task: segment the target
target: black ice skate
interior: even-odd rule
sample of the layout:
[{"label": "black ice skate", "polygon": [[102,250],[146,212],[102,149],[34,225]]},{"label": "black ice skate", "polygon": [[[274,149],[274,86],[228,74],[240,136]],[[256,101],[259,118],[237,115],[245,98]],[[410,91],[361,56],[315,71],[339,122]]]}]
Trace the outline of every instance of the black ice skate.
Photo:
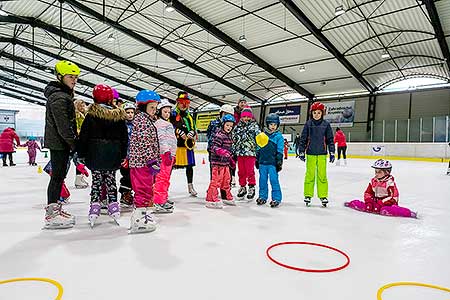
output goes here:
[{"label": "black ice skate", "polygon": [[328,200],[325,196],[324,198],[320,198],[321,202],[322,202],[322,206],[325,207],[327,207],[328,201]]},{"label": "black ice skate", "polygon": [[306,197],[305,196],[304,201],[306,205],[306,206],[310,206],[311,201],[311,197]]},{"label": "black ice skate", "polygon": [[273,200],[270,202],[270,207],[273,208],[275,208],[279,206],[280,204],[280,202]]},{"label": "black ice skate", "polygon": [[256,201],[257,205],[263,205],[268,201],[266,199],[258,198]]}]

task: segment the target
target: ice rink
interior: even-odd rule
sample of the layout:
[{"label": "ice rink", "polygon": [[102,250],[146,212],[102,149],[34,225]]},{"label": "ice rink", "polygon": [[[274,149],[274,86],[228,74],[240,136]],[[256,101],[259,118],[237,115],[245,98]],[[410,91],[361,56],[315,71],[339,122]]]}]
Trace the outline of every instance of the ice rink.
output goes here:
[{"label": "ice rink", "polygon": [[[305,207],[303,200],[303,183],[305,164],[291,156],[286,162],[280,174],[283,196],[282,205],[275,210],[267,206],[258,207],[254,202],[217,210],[204,208],[204,199],[209,181],[209,164],[200,164],[206,155],[198,154],[194,175],[194,185],[200,195],[196,198],[188,197],[184,170],[173,171],[170,197],[176,204],[174,214],[157,215],[158,229],[152,233],[133,235],[127,233],[130,213],[122,214],[121,228],[114,224],[108,216],[101,216],[98,226],[91,230],[88,224],[89,190],[75,190],[74,185],[74,170],[72,166],[66,181],[72,195],[70,204],[64,208],[76,215],[77,223],[73,230],[42,230],[47,187],[49,175],[37,173],[37,168],[26,165],[26,152],[22,150],[15,155],[17,167],[0,167],[0,280],[19,277],[46,277],[60,282],[64,288],[63,300],[118,299],[305,299],[311,300],[340,299],[358,300],[376,299],[377,290],[385,284],[398,281],[413,281],[434,284],[450,288],[450,176],[445,175],[447,163],[393,161],[393,173],[400,193],[400,204],[418,212],[419,219],[385,217],[358,212],[344,207],[343,202],[361,197],[372,175],[371,160],[349,159],[346,167],[329,165],[328,172],[330,205],[323,209],[315,197],[312,207]],[[284,241],[305,241],[326,244],[346,252],[351,260],[350,265],[341,271],[330,273],[306,273],[282,268],[267,259],[265,251],[271,244]],[[315,247],[290,245],[273,249],[272,255],[284,263],[305,268],[333,268],[345,263],[344,257],[332,251]],[[54,299],[57,292],[53,286],[40,282],[23,282],[0,285],[0,299],[15,300],[24,299],[43,300]],[[411,287],[394,287],[383,294],[383,300],[450,299],[450,294],[430,289]],[[39,152],[38,161],[44,167],[46,159]]]}]

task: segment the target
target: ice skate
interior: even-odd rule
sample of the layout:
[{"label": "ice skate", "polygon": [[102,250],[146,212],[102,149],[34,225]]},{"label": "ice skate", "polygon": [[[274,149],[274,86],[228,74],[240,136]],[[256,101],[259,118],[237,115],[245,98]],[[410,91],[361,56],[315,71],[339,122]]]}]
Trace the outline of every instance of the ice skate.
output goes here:
[{"label": "ice skate", "polygon": [[62,210],[61,204],[53,203],[45,207],[46,214],[45,215],[45,222],[44,229],[63,229],[72,228],[75,224],[75,217],[68,213]]},{"label": "ice skate", "polygon": [[169,199],[168,198],[167,203],[168,203],[172,205],[173,207],[174,205],[174,201],[173,201]]},{"label": "ice skate", "polygon": [[113,219],[115,223],[119,226],[120,226],[118,220],[120,217],[120,206],[118,202],[116,201],[108,204],[108,213]]},{"label": "ice skate", "polygon": [[256,201],[257,205],[263,205],[268,201],[266,199],[258,198]]},{"label": "ice skate", "polygon": [[253,185],[249,185],[248,193],[247,195],[247,199],[248,201],[252,201],[254,199],[255,195],[255,186]]},{"label": "ice skate", "polygon": [[155,214],[159,214],[172,213],[174,208],[170,203],[166,202],[163,204],[154,204],[154,212]]},{"label": "ice skate", "polygon": [[235,176],[232,176],[231,183],[230,184],[232,188],[236,187],[236,183]]},{"label": "ice skate", "polygon": [[196,197],[198,193],[195,190],[192,183],[189,183],[188,186],[188,191],[191,196]]},{"label": "ice skate", "polygon": [[88,187],[87,181],[86,183],[83,179],[83,175],[79,174],[81,175],[76,175],[75,183],[75,187],[78,189],[84,189]]},{"label": "ice skate", "polygon": [[101,206],[99,202],[94,202],[90,204],[90,208],[88,217],[90,224],[91,228],[93,228],[98,217],[99,217],[100,213]]},{"label": "ice skate", "polygon": [[279,206],[281,202],[273,200],[270,202],[270,207],[275,208]]},{"label": "ice skate", "polygon": [[225,199],[221,202],[224,202],[222,203],[230,206],[236,206],[236,203],[234,199]]},{"label": "ice skate", "polygon": [[124,211],[128,211],[128,212],[132,210],[133,206],[134,198],[133,200],[132,192],[130,191],[128,191],[121,194],[120,204],[121,210],[121,211],[126,212]]},{"label": "ice skate", "polygon": [[241,186],[238,192],[237,196],[237,200],[240,201],[244,200],[244,198],[247,193],[247,191],[246,186]]},{"label": "ice skate", "polygon": [[132,214],[129,233],[131,234],[140,233],[151,232],[155,230],[156,230],[156,224],[146,207],[142,207],[144,208],[135,208]]},{"label": "ice skate", "polygon": [[222,201],[206,201],[205,207],[206,206],[208,208],[217,209],[221,209],[223,208],[223,204]]},{"label": "ice skate", "polygon": [[323,207],[327,207],[328,201],[329,200],[325,197],[321,198],[320,199]]},{"label": "ice skate", "polygon": [[304,200],[306,206],[310,206],[311,201],[311,197],[305,197]]}]

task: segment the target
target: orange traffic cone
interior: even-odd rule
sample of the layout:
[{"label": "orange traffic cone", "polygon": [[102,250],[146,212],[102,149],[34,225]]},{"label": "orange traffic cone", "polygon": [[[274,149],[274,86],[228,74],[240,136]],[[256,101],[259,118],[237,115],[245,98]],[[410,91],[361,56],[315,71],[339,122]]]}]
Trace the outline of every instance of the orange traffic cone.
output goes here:
[{"label": "orange traffic cone", "polygon": [[202,164],[206,164],[205,159],[206,158],[203,158],[202,163]]}]

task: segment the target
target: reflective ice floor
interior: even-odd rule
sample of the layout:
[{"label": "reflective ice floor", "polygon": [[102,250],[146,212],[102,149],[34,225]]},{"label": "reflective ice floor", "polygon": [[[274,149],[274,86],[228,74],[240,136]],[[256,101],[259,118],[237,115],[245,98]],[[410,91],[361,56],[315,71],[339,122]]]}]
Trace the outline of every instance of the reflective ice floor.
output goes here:
[{"label": "reflective ice floor", "polygon": [[[0,167],[0,280],[19,277],[43,277],[57,280],[64,288],[63,300],[114,299],[318,299],[376,299],[376,291],[385,284],[398,281],[413,281],[434,284],[450,288],[450,176],[444,175],[447,167],[445,163],[393,161],[393,171],[400,193],[400,204],[418,212],[419,219],[392,218],[357,212],[344,207],[343,202],[361,197],[373,173],[369,160],[350,159],[346,168],[329,165],[328,172],[330,205],[322,209],[316,197],[311,208],[303,205],[303,181],[305,164],[291,157],[286,161],[280,175],[284,203],[276,209],[251,203],[215,210],[205,208],[203,203],[209,179],[209,164],[201,164],[204,154],[197,155],[198,166],[194,170],[194,184],[200,196],[196,198],[188,197],[184,170],[174,170],[170,196],[176,203],[175,213],[157,216],[158,228],[153,234],[127,235],[130,213],[122,214],[120,228],[105,215],[100,218],[99,225],[92,229],[88,225],[89,190],[75,190],[74,185],[74,168],[70,170],[67,181],[72,194],[71,203],[65,208],[77,217],[76,227],[68,230],[42,230],[48,174],[37,174],[37,168],[26,165],[26,152],[20,150],[16,155],[17,167]],[[351,262],[347,268],[334,273],[306,273],[282,268],[267,259],[265,251],[271,244],[284,241],[305,241],[325,244],[340,249],[349,255]],[[346,263],[343,256],[330,250],[309,246],[289,245],[271,250],[274,258],[286,264],[303,268],[323,269],[336,267]],[[54,299],[58,291],[52,285],[40,282],[23,282],[0,285],[0,300],[31,299],[35,300]],[[417,299],[450,299],[449,293],[416,287],[394,287],[383,294],[384,300]],[[38,161],[43,167],[46,160],[40,154]]]}]

